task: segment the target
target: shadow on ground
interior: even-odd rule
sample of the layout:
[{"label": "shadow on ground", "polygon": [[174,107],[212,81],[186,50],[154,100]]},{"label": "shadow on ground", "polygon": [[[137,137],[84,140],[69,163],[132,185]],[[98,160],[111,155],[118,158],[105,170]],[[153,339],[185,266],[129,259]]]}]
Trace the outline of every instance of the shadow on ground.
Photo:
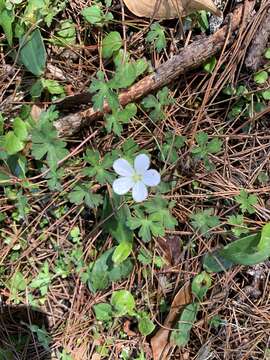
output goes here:
[{"label": "shadow on ground", "polygon": [[24,305],[12,306],[5,305],[0,307],[0,360],[51,360],[50,342],[50,338],[47,331],[48,327],[48,320],[46,315],[39,310]]}]

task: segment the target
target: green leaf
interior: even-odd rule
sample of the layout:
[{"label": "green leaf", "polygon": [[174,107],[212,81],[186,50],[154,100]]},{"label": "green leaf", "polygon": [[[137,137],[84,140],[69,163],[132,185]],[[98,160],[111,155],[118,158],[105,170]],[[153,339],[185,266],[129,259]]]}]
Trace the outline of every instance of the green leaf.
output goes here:
[{"label": "green leaf", "polygon": [[133,296],[129,291],[125,290],[120,290],[118,291],[114,291],[111,298],[111,304],[113,308],[113,311],[115,315],[120,317],[128,314],[132,316],[135,308],[135,301]]},{"label": "green leaf", "polygon": [[91,84],[89,88],[90,93],[97,93],[92,97],[93,102],[93,106],[95,110],[103,110],[104,102],[107,101],[111,109],[116,111],[119,107],[119,103],[118,96],[108,85],[105,81],[104,73],[102,71],[98,71],[97,74],[97,79],[94,79]]},{"label": "green leaf", "polygon": [[214,71],[217,61],[215,57],[214,56],[210,58],[203,66],[204,70],[208,73],[212,73]]},{"label": "green leaf", "polygon": [[171,211],[175,204],[174,202],[169,202],[165,199],[159,197],[155,197],[144,204],[145,211],[149,214],[151,214],[150,219],[153,221],[159,222],[164,228],[173,230],[178,223],[176,219],[172,216]]},{"label": "green leaf", "polygon": [[19,291],[23,291],[26,289],[26,285],[27,285],[26,281],[23,275],[20,271],[16,271],[13,275],[10,280],[10,289],[12,293]]},{"label": "green leaf", "polygon": [[144,265],[150,265],[152,263],[152,259],[153,257],[150,251],[147,250],[143,248],[141,248],[139,253],[137,257],[138,261],[139,261]]},{"label": "green leaf", "polygon": [[239,195],[235,196],[235,201],[240,205],[240,209],[241,209],[243,213],[247,212],[250,214],[252,214],[256,212],[256,210],[253,206],[258,204],[258,198],[257,196],[253,194],[249,195],[244,189],[242,189]]},{"label": "green leaf", "polygon": [[167,43],[165,35],[165,31],[163,27],[162,28],[158,22],[154,22],[150,27],[150,30],[147,35],[146,38],[146,42],[154,44],[155,48],[159,54],[162,50],[166,48]]},{"label": "green leaf", "polygon": [[154,331],[155,327],[155,326],[152,320],[150,319],[148,314],[144,312],[139,312],[137,315],[139,319],[138,326],[138,328],[140,332],[143,336],[147,336],[151,334]]},{"label": "green leaf", "polygon": [[100,194],[96,194],[91,191],[92,184],[91,183],[88,185],[84,183],[85,184],[80,184],[75,186],[73,190],[69,193],[68,197],[70,201],[71,202],[77,205],[82,205],[80,204],[84,203],[90,208],[95,208],[102,204],[103,200],[102,196]]},{"label": "green leaf", "polygon": [[122,44],[122,40],[121,36],[118,32],[114,31],[106,35],[102,43],[102,54],[103,58],[110,58],[113,54],[115,52],[121,48]]},{"label": "green leaf", "polygon": [[9,46],[12,46],[13,42],[13,36],[12,25],[14,21],[14,17],[13,12],[4,8],[5,9],[0,9],[0,25],[3,29],[8,42]]},{"label": "green leaf", "polygon": [[268,75],[267,71],[260,71],[255,74],[253,78],[254,78],[254,81],[258,84],[264,84],[268,79]]},{"label": "green leaf", "polygon": [[155,236],[164,236],[165,234],[165,230],[161,223],[159,221],[153,220],[151,219],[151,215],[147,217],[147,216],[144,215],[142,211],[138,210],[136,211],[135,212],[135,216],[129,218],[126,223],[128,227],[132,230],[138,229],[139,227],[139,231],[138,235],[141,237],[144,242],[150,242],[153,234],[154,237]]},{"label": "green leaf", "polygon": [[94,6],[87,7],[82,10],[82,12],[81,12],[85,20],[89,22],[90,24],[94,24],[101,25],[103,16],[101,8],[99,5],[92,5]]},{"label": "green leaf", "polygon": [[94,5],[89,7],[84,8],[81,13],[86,21],[93,25],[99,26],[103,26],[103,25],[108,23],[109,21],[113,20],[113,16],[110,12],[105,14],[104,13],[100,6],[100,3],[96,4],[98,5]]},{"label": "green leaf", "polygon": [[42,296],[46,295],[48,291],[49,285],[51,284],[52,278],[53,277],[49,270],[49,263],[46,261],[43,266],[42,268],[36,277],[37,278],[34,278],[30,284],[30,287],[34,289],[39,289],[40,292]]},{"label": "green leaf", "polygon": [[261,232],[256,234],[249,235],[233,242],[227,245],[222,249],[218,250],[212,254],[207,254],[204,259],[204,266],[208,271],[213,272],[219,272],[225,270],[219,263],[216,259],[220,260],[222,264],[225,263],[225,269],[226,269],[234,264],[247,265],[254,265],[265,261],[270,255],[270,223],[267,223],[263,228]]},{"label": "green leaf", "polygon": [[214,210],[213,208],[209,208],[202,211],[198,211],[198,212],[191,215],[191,219],[192,219],[191,223],[194,228],[207,237],[210,234],[206,234],[212,229],[220,224],[219,217],[214,215],[213,214]]},{"label": "green leaf", "polygon": [[59,84],[56,80],[48,79],[41,79],[41,82],[43,89],[47,89],[50,94],[55,95],[60,95],[65,94],[65,91],[63,86]]},{"label": "green leaf", "polygon": [[58,113],[52,110],[48,110],[47,112],[43,112],[36,126],[32,131],[32,154],[35,159],[40,160],[44,158],[45,156],[49,166],[52,170],[56,170],[58,162],[68,155],[69,151],[65,148],[67,143],[58,138],[57,132],[52,123],[52,121],[58,117]]},{"label": "green leaf", "polygon": [[15,134],[13,131],[9,131],[6,135],[5,133],[4,139],[3,146],[6,151],[9,155],[15,154],[20,151],[24,148],[24,142],[19,139]]},{"label": "green leaf", "polygon": [[133,266],[132,262],[128,259],[118,265],[113,263],[112,258],[113,253],[115,249],[115,246],[105,252],[90,266],[89,271],[88,285],[90,290],[93,292],[106,289],[112,281],[118,281],[128,276],[132,270]]},{"label": "green leaf", "polygon": [[267,48],[264,54],[264,57],[269,60],[270,58],[270,48]]},{"label": "green leaf", "polygon": [[192,292],[198,300],[202,301],[208,290],[211,286],[212,280],[211,282],[211,277],[204,271],[197,275],[196,275],[192,282]]},{"label": "green leaf", "polygon": [[20,46],[19,59],[30,72],[37,76],[42,75],[45,69],[46,61],[47,56],[42,36],[39,29],[37,27],[31,34],[27,34],[22,38],[20,40]]},{"label": "green leaf", "polygon": [[122,241],[115,249],[113,254],[112,259],[115,264],[119,264],[126,260],[131,253],[132,251],[132,243],[128,241]]},{"label": "green leaf", "polygon": [[126,222],[127,218],[131,215],[130,214],[129,206],[125,205],[119,206],[121,205],[120,198],[116,194],[111,198],[106,194],[103,206],[102,215],[103,225],[103,229],[107,232],[119,243],[127,241],[132,243],[133,239],[133,232],[127,227]]},{"label": "green leaf", "polygon": [[75,23],[71,20],[67,19],[69,20],[64,20],[60,21],[60,27],[55,36],[51,41],[54,44],[60,46],[66,47],[66,46],[75,44],[76,40],[76,27]]},{"label": "green leaf", "polygon": [[232,229],[233,234],[237,236],[238,237],[243,234],[245,234],[249,232],[249,230],[244,224],[244,217],[242,214],[238,214],[236,215],[232,215],[228,217],[228,222],[229,224],[234,226]]},{"label": "green leaf", "polygon": [[169,90],[167,87],[165,87],[157,93],[156,98],[155,96],[151,94],[144,98],[141,103],[143,107],[147,110],[151,110],[149,115],[152,120],[155,121],[163,120],[165,117],[164,108],[169,105],[173,103],[173,99],[170,97]]},{"label": "green leaf", "polygon": [[95,150],[91,149],[88,149],[85,154],[84,159],[89,165],[90,163],[90,167],[86,167],[82,170],[83,174],[90,177],[94,177],[97,182],[102,185],[103,185],[109,182],[110,183],[114,180],[114,175],[108,171],[112,166],[114,160],[109,153],[105,155],[103,159],[101,157],[99,152]]},{"label": "green leaf", "polygon": [[18,117],[16,117],[13,122],[13,127],[14,133],[19,139],[23,141],[27,139],[28,134],[27,127],[26,123],[20,118]]},{"label": "green leaf", "polygon": [[190,337],[190,332],[197,317],[198,309],[199,307],[197,303],[191,303],[185,307],[183,311],[177,324],[177,329],[172,331],[170,338],[171,343],[172,343],[180,347],[182,347],[188,344]]},{"label": "green leaf", "polygon": [[270,99],[270,90],[264,90],[266,91],[262,91],[261,94],[264,100],[269,101]]},{"label": "green leaf", "polygon": [[113,131],[116,135],[120,136],[123,129],[123,124],[127,124],[136,114],[137,110],[136,104],[130,103],[123,110],[121,109],[116,109],[118,110],[112,112],[112,114],[108,115],[105,116],[105,126],[107,131],[109,132]]},{"label": "green leaf", "polygon": [[112,307],[110,304],[106,303],[100,303],[93,306],[97,321],[110,321],[112,318],[113,314]]}]

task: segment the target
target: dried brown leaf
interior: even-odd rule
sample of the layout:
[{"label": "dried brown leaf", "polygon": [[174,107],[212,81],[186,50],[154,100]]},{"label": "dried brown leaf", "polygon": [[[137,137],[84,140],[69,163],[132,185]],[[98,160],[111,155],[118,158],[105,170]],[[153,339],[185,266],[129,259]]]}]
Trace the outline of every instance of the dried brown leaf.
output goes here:
[{"label": "dried brown leaf", "polygon": [[191,302],[192,299],[190,282],[187,282],[178,292],[174,298],[169,313],[166,318],[163,327],[159,329],[155,336],[151,340],[151,344],[153,355],[153,360],[167,360],[168,358],[167,356],[169,352],[171,347],[169,343],[169,336],[170,330],[167,328],[172,328],[174,323],[177,319],[178,315],[184,306]]},{"label": "dried brown leaf", "polygon": [[145,17],[157,19],[171,19],[187,15],[195,11],[200,10],[205,10],[210,12],[218,16],[222,15],[221,14],[220,10],[218,10],[214,3],[210,0],[146,0],[123,0],[128,9],[137,16],[141,17]]}]

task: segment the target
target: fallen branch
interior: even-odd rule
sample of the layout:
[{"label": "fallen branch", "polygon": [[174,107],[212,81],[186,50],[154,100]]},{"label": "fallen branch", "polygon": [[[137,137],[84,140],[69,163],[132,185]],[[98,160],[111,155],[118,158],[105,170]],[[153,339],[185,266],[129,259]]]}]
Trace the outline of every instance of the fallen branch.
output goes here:
[{"label": "fallen branch", "polygon": [[270,36],[270,7],[267,12],[264,15],[263,21],[262,22],[254,37],[254,39],[251,45],[246,58],[245,63],[246,67],[253,71],[257,71],[261,65],[263,60],[263,53],[266,49],[268,40]]},{"label": "fallen branch", "polygon": [[[229,23],[223,27],[214,34],[202,40],[196,41],[184,48],[177,54],[157,68],[154,73],[145,77],[125,91],[121,92],[119,96],[119,101],[122,106],[132,102],[136,101],[150,93],[170,83],[184,73],[201,65],[211,57],[221,51],[227,38],[227,44],[231,44],[235,37],[235,32],[243,21],[245,25],[248,21],[254,5],[254,1],[248,1],[243,5],[239,6],[232,15]],[[59,136],[63,137],[73,135],[81,128],[88,125],[110,111],[109,105],[105,102],[103,112],[96,111],[91,107],[85,110],[74,113],[61,118],[54,124],[58,132]],[[227,32],[230,32],[229,37]]]}]

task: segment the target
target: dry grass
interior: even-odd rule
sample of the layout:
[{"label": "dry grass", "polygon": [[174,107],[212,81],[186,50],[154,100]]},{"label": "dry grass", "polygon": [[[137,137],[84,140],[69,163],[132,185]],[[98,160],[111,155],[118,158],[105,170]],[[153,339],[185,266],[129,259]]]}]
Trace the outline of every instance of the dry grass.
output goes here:
[{"label": "dry grass", "polygon": [[[68,205],[64,195],[80,177],[81,163],[75,162],[86,148],[93,146],[104,153],[120,146],[126,138],[133,138],[140,147],[154,152],[156,141],[162,143],[165,131],[170,130],[179,135],[185,135],[188,141],[179,154],[179,160],[174,168],[167,167],[164,172],[166,180],[176,180],[175,188],[166,197],[177,201],[173,212],[179,223],[176,231],[166,234],[181,242],[180,256],[176,261],[160,270],[152,268],[150,276],[144,278],[142,265],[136,261],[137,248],[134,249],[135,269],[127,281],[115,284],[106,291],[92,294],[76,273],[72,271],[66,279],[56,278],[50,288],[43,309],[48,316],[50,333],[53,338],[52,350],[63,347],[72,352],[75,360],[95,359],[96,346],[107,343],[108,353],[107,359],[118,359],[122,349],[126,346],[133,350],[144,349],[147,358],[152,359],[148,338],[144,339],[137,332],[135,336],[125,335],[119,322],[106,331],[96,322],[93,312],[93,304],[108,300],[114,290],[125,288],[131,290],[139,307],[147,306],[158,325],[163,323],[164,317],[159,308],[160,299],[165,298],[168,305],[179,287],[202,270],[201,258],[208,251],[231,240],[226,217],[238,211],[232,199],[243,188],[259,197],[255,215],[245,216],[245,222],[251,230],[257,230],[270,219],[269,182],[262,184],[258,181],[258,176],[262,171],[270,173],[270,152],[269,107],[259,116],[228,119],[228,112],[234,102],[234,97],[224,97],[221,92],[226,84],[245,84],[252,93],[258,90],[243,65],[246,51],[258,27],[267,4],[262,2],[258,7],[258,11],[247,28],[240,29],[236,41],[219,56],[216,71],[211,76],[200,69],[186,74],[169,87],[176,101],[167,111],[166,119],[157,125],[152,123],[143,111],[124,131],[119,141],[102,131],[103,121],[99,121],[84,129],[69,142],[73,157],[66,166],[62,192],[51,193],[42,177],[38,173],[30,180],[39,187],[39,192],[26,194],[31,208],[26,221],[17,222],[10,216],[16,207],[0,188],[0,211],[8,216],[1,228],[2,239],[0,243],[0,269],[3,279],[0,288],[0,298],[9,305],[10,292],[5,283],[18,268],[27,276],[36,276],[45,260],[53,267],[60,253],[69,254],[73,247],[68,236],[73,226],[78,225],[81,231],[83,250],[83,259],[86,264],[94,260],[96,255],[109,248],[113,242],[110,237],[105,238],[95,216],[80,206]],[[182,350],[173,349],[170,359],[211,359],[244,360],[267,359],[266,349],[270,347],[270,297],[269,274],[270,262],[248,268],[238,266],[227,272],[213,276],[213,283],[191,336],[190,344]],[[48,45],[49,63],[58,68],[64,76],[62,82],[70,94],[86,91],[99,66],[107,68],[107,64],[101,62],[97,46],[100,42],[102,34],[97,30],[90,33],[80,21],[79,13],[89,2],[76,0],[69,3],[63,17],[72,18],[77,25],[78,38],[85,45],[63,50]],[[121,6],[116,5],[114,15],[117,20],[110,30],[116,29],[126,34],[126,47],[135,59],[145,56],[156,68],[185,44],[178,37],[176,22],[167,22],[170,46],[164,54],[159,55],[143,45],[143,39],[150,23],[144,19],[140,20],[129,14],[125,14],[125,24],[121,23]],[[29,85],[33,82],[33,78],[25,74],[21,68],[14,66],[3,49],[1,55],[2,80],[0,84],[1,94],[1,110],[11,118],[22,105],[29,102]],[[223,142],[223,151],[210,157],[216,168],[212,173],[206,172],[202,162],[194,162],[190,152],[194,142],[194,136],[199,130],[207,132],[211,138],[217,135]],[[221,225],[212,232],[207,240],[194,231],[189,222],[190,215],[196,210],[213,207],[221,220]],[[161,240],[155,239],[148,246],[154,253],[168,258],[170,247],[161,247]],[[25,241],[17,258],[12,258],[12,247],[4,243],[5,236],[10,236],[12,244]],[[209,318],[219,314],[225,325],[215,329],[209,325]],[[44,98],[38,105],[44,109],[51,101]],[[194,41],[197,33],[190,33],[186,41]],[[47,221],[47,225],[41,229],[40,221]],[[94,335],[99,328],[99,337]],[[227,8],[234,7],[233,1]],[[79,146],[85,138],[84,146]],[[49,71],[46,76],[53,77]]]}]

